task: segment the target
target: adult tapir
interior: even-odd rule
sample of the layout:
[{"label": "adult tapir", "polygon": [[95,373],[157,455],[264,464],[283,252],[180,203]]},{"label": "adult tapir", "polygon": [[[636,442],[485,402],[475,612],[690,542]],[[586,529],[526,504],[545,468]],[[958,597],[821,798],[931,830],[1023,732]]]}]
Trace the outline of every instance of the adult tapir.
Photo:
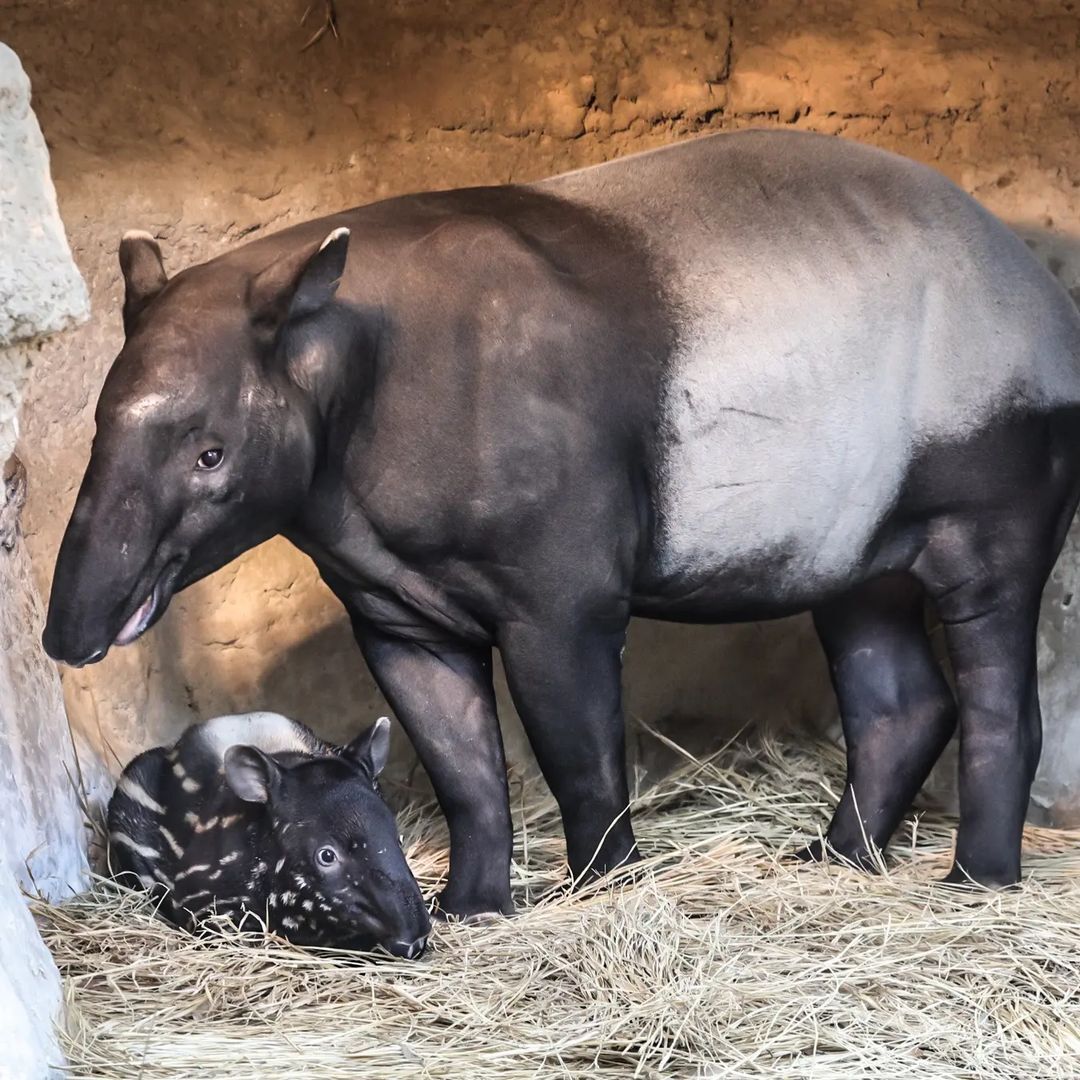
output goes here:
[{"label": "adult tapir", "polygon": [[[821,135],[756,131],[705,137],[533,184],[456,190],[391,199],[283,230],[167,279],[157,243],[145,233],[123,238],[125,343],[102,388],[91,459],[58,557],[44,642],[53,658],[83,665],[136,638],[160,617],[173,594],[275,533],[307,552],[350,615],[362,653],[428,769],[450,826],[451,870],[441,907],[460,914],[510,909],[511,819],[491,681],[491,646],[500,649],[515,702],[563,816],[571,871],[605,870],[637,856],[627,805],[619,670],[629,617],[718,623],[812,611],[832,670],[848,747],[848,783],[827,835],[833,850],[857,862],[886,842],[959,721],[961,815],[951,880],[1003,885],[1019,879],[1021,829],[1041,742],[1034,645],[1040,597],[1080,495],[1080,317],[1066,294],[1010,231],[935,171],[888,153]],[[930,598],[944,626],[957,689],[955,700],[924,635],[923,598]]]}]

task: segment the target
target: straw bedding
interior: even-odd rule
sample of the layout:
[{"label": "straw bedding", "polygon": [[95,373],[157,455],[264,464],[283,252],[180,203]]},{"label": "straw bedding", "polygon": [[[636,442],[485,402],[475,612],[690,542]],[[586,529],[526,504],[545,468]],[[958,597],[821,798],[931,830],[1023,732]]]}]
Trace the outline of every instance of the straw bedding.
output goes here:
[{"label": "straw bedding", "polygon": [[[519,916],[478,926],[444,925],[436,930],[433,951],[419,963],[303,952],[278,941],[230,934],[198,942],[154,919],[144,900],[106,885],[60,906],[36,904],[36,915],[65,979],[71,1014],[64,1039],[74,1075],[110,1078],[466,1078],[470,1080],[569,1077],[1040,1078],[1080,1076],[1080,835],[1032,829],[1027,833],[1024,889],[1005,894],[963,892],[930,884],[948,869],[952,822],[930,810],[902,826],[882,876],[870,877],[836,865],[803,867],[787,858],[814,828],[824,827],[842,776],[842,757],[831,747],[756,739],[685,764],[634,799],[637,836],[652,858],[629,879],[571,896],[557,887],[565,875],[559,818],[545,789],[534,780],[513,783],[518,845],[514,867]],[[426,890],[435,890],[445,869],[445,838],[437,812],[421,805],[401,816],[409,857]]]}]

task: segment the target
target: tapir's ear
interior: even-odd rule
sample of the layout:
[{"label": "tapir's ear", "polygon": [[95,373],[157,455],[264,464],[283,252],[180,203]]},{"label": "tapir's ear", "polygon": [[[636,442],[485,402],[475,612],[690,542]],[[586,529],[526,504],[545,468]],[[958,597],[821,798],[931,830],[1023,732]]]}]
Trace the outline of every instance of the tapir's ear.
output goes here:
[{"label": "tapir's ear", "polygon": [[256,328],[272,335],[286,322],[301,319],[317,312],[334,298],[346,264],[350,233],[346,227],[333,229],[318,245],[306,247],[297,252],[283,256],[255,276],[249,285],[248,302],[252,320]]},{"label": "tapir's ear", "polygon": [[138,314],[165,286],[167,279],[160,248],[155,238],[146,232],[134,230],[124,234],[119,248],[119,260],[125,283],[125,296],[123,308],[123,321],[126,334],[130,332]]},{"label": "tapir's ear", "polygon": [[254,747],[245,745],[233,745],[224,754],[224,771],[227,784],[240,799],[254,803],[268,803],[280,779],[280,766]]},{"label": "tapir's ear", "polygon": [[388,760],[390,735],[390,719],[384,716],[379,718],[370,728],[355,739],[344,750],[344,755],[365,769],[373,779],[381,774]]}]

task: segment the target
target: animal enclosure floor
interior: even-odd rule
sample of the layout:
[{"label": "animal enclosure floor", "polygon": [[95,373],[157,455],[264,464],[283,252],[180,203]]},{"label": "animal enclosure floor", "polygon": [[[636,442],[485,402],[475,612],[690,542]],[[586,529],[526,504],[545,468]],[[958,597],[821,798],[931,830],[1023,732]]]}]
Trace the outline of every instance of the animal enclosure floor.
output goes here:
[{"label": "animal enclosure floor", "polygon": [[[682,1077],[785,1078],[1047,1078],[1080,1076],[1080,833],[1028,830],[1024,888],[1005,894],[965,893],[930,884],[947,871],[954,822],[929,810],[901,827],[884,875],[872,878],[838,866],[802,866],[785,857],[826,822],[842,776],[842,757],[828,746],[757,741],[728,748],[706,761],[689,763],[635,799],[636,833],[652,858],[629,882],[572,896],[551,889],[563,876],[561,835],[555,805],[536,783],[515,784],[517,917],[479,926],[443,925],[436,930],[433,951],[420,963],[306,953],[271,939],[196,941],[154,920],[144,901],[106,886],[58,907],[37,903],[36,915],[65,980],[71,1020],[64,1040],[74,1075],[107,1078],[419,1078]],[[443,825],[430,806],[402,815],[407,851],[426,891],[435,889],[445,866]]]}]

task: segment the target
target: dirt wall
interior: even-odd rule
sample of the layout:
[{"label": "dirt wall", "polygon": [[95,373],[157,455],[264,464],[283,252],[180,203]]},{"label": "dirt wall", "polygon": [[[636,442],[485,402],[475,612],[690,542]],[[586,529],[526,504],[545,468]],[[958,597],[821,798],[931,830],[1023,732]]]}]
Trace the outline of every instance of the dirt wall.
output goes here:
[{"label": "dirt wall", "polygon": [[[338,31],[301,50],[323,17],[320,2],[301,26],[306,0],[265,0],[257,4],[107,0],[93,4],[8,1],[0,10],[0,36],[18,50],[33,82],[36,109],[52,151],[54,177],[76,259],[90,288],[94,314],[86,328],[44,347],[24,410],[21,452],[32,480],[24,527],[43,591],[89,448],[97,389],[121,341],[116,245],[125,228],[146,228],[161,239],[170,271],[209,257],[247,238],[338,208],[405,191],[535,178],[713,130],[782,124],[834,133],[890,148],[937,166],[1027,235],[1068,287],[1080,290],[1080,141],[1080,23],[1074,3],[857,2],[653,3],[607,0],[526,3],[336,2]],[[247,555],[176,599],[167,617],[144,640],[92,668],[63,674],[67,704],[76,725],[124,759],[196,718],[254,706],[288,711],[334,737],[354,730],[383,707],[355,649],[342,613],[305,558],[278,539]],[[833,711],[822,659],[804,618],[775,624],[717,629],[635,625],[627,653],[629,708],[652,721],[671,715],[695,718],[701,731],[726,731],[743,722],[819,720]],[[1041,798],[1048,812],[1080,815],[1070,786],[1080,767],[1072,717],[1080,711],[1080,680],[1071,674],[1072,644],[1080,645],[1072,607],[1073,541],[1048,596],[1043,651],[1051,736]],[[510,720],[510,757],[527,761],[523,741]]]}]

